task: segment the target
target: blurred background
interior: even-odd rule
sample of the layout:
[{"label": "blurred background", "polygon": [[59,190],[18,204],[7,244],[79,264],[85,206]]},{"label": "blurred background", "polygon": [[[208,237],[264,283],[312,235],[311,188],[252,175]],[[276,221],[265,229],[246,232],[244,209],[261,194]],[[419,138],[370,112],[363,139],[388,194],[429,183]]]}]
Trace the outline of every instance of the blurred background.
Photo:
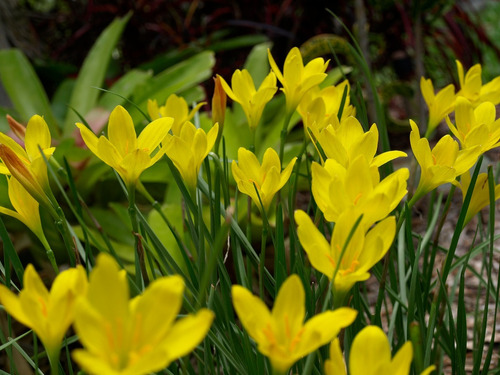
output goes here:
[{"label": "blurred background", "polygon": [[[63,80],[77,74],[86,55],[103,30],[118,16],[124,16],[131,10],[132,15],[114,52],[106,75],[107,83],[111,83],[132,68],[152,69],[156,73],[196,52],[209,49],[217,53],[213,71],[227,77],[237,68],[242,66],[252,46],[265,40],[273,42],[273,54],[280,65],[291,46],[302,46],[307,58],[322,54],[332,58],[328,46],[333,46],[344,64],[350,58],[340,39],[349,37],[339,21],[333,18],[331,11],[358,37],[381,84],[380,90],[387,102],[396,93],[411,97],[415,88],[403,84],[415,79],[420,72],[433,79],[438,88],[456,80],[455,58],[460,59],[466,68],[477,62],[485,63],[483,75],[486,80],[500,74],[500,29],[496,27],[500,12],[500,3],[495,1],[474,0],[452,1],[416,1],[371,0],[363,1],[289,0],[281,1],[259,0],[252,1],[210,0],[126,0],[104,1],[82,0],[1,0],[0,5],[0,48],[20,48],[31,61],[49,96],[53,95]],[[5,93],[0,100],[0,106],[10,106]],[[406,117],[403,113],[395,113],[394,117]]]}]

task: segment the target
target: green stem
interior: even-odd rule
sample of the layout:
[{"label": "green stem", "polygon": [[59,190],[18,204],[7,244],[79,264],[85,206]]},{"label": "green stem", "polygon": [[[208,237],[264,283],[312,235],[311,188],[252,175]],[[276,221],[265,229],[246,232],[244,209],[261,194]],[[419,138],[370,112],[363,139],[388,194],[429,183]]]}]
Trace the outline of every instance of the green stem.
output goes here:
[{"label": "green stem", "polygon": [[263,223],[261,242],[260,262],[259,265],[259,290],[261,299],[263,299],[264,295],[264,287],[263,278],[265,270],[266,248],[267,239],[268,231],[268,224],[266,219]]},{"label": "green stem", "polygon": [[128,185],[128,199],[129,203],[128,210],[132,226],[132,233],[134,237],[135,263],[135,268],[136,284],[141,290],[141,286],[144,286],[143,276],[147,280],[147,274],[145,268],[144,256],[144,252],[140,240],[139,227],[138,223],[137,212],[135,204],[135,191],[136,193],[135,185]]},{"label": "green stem", "polygon": [[286,113],[283,124],[283,127],[281,131],[280,138],[280,142],[279,157],[282,163],[283,163],[284,149],[286,138],[288,131],[288,127],[292,116],[295,110],[291,110]]},{"label": "green stem", "polygon": [[76,255],[75,257],[76,251],[75,244],[71,235],[68,229],[69,224],[66,219],[63,211],[59,205],[56,209],[58,216],[56,221],[56,225],[63,239],[67,253],[68,253],[69,261],[71,266],[75,268],[76,262]]},{"label": "green stem", "polygon": [[60,349],[59,347],[54,350],[48,350],[47,348],[47,354],[51,368],[51,375],[59,375],[59,365]]}]

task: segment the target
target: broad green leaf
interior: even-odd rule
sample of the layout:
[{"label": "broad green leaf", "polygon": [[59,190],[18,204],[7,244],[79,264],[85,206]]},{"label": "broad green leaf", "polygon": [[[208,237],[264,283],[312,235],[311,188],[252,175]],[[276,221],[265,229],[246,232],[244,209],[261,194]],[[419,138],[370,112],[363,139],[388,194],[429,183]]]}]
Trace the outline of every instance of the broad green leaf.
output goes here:
[{"label": "broad green leaf", "polygon": [[256,88],[258,88],[264,79],[270,72],[270,68],[268,60],[267,49],[272,47],[272,43],[266,42],[254,46],[247,58],[245,62],[244,69],[248,70],[252,77],[254,81]]},{"label": "broad green leaf", "polygon": [[[215,63],[214,53],[210,51],[204,51],[163,71],[151,79],[150,83],[141,90],[136,90],[138,91],[132,99],[142,110],[147,111],[147,99],[155,99],[160,103],[165,102],[169,95],[181,92],[195,86],[209,78],[212,74],[212,68]],[[142,116],[138,110],[129,106],[128,109],[135,123],[143,120]]]},{"label": "broad green leaf", "polygon": [[127,101],[123,98],[130,98],[137,88],[142,85],[146,84],[152,75],[152,72],[133,69],[128,72],[124,75],[109,88],[109,92],[104,92],[99,101],[98,106],[111,111],[118,105],[123,105]]},{"label": "broad green leaf", "polygon": [[0,79],[15,109],[20,117],[16,120],[26,123],[34,114],[43,115],[53,136],[55,136],[60,133],[55,119],[53,115],[47,95],[31,64],[22,51],[15,49],[0,50]]},{"label": "broad green leaf", "polygon": [[[105,29],[91,49],[84,62],[77,78],[74,89],[68,105],[84,116],[92,109],[96,106],[100,91],[95,87],[102,87],[107,69],[114,49],[131,14],[129,13],[126,17],[116,19]],[[73,131],[75,122],[80,121],[77,115],[72,111],[68,111],[64,125],[63,134],[68,135]]]}]

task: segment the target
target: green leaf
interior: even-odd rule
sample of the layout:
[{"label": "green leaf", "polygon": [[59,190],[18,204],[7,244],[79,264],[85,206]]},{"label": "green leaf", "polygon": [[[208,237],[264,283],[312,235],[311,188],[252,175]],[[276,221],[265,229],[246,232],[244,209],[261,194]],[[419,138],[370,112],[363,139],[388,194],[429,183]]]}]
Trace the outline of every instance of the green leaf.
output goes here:
[{"label": "green leaf", "polygon": [[124,75],[110,87],[109,91],[103,94],[99,101],[98,106],[111,111],[117,106],[124,104],[126,100],[122,98],[130,98],[132,95],[139,86],[146,84],[148,80],[152,77],[152,72],[133,69],[128,72]]},{"label": "green leaf", "polygon": [[0,50],[0,79],[20,118],[16,119],[26,123],[34,114],[43,115],[53,136],[60,133],[46,93],[31,64],[22,51],[15,49]]},{"label": "green leaf", "polygon": [[[210,51],[205,51],[175,65],[165,70],[152,78],[149,84],[142,89],[133,97],[133,101],[143,110],[147,110],[147,99],[155,99],[160,103],[165,102],[169,95],[183,91],[195,86],[209,78],[212,74],[212,68],[215,63],[214,53]],[[135,108],[126,107],[136,124],[143,119],[139,111]]]},{"label": "green leaf", "polygon": [[[74,89],[69,102],[69,106],[75,109],[84,116],[92,109],[96,106],[100,92],[95,87],[102,87],[107,69],[114,49],[131,14],[130,13],[124,17],[116,19],[105,29],[91,49],[83,64],[75,84]],[[68,111],[64,125],[63,134],[68,135],[73,131],[75,122],[81,121],[73,111]]]}]

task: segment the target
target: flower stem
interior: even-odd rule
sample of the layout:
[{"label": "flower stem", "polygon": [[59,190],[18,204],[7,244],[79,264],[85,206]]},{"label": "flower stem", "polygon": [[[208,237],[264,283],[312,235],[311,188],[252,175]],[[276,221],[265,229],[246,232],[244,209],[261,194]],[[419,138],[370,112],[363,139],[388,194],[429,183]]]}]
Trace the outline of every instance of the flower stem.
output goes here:
[{"label": "flower stem", "polygon": [[288,127],[292,116],[294,112],[289,110],[286,114],[284,119],[283,126],[280,137],[280,144],[279,157],[283,165],[284,147],[285,143],[287,134],[288,132]]},{"label": "flower stem", "polygon": [[128,199],[129,203],[128,210],[132,226],[132,233],[134,237],[135,263],[135,267],[136,285],[140,288],[144,286],[144,279],[147,279],[147,274],[145,268],[144,255],[142,245],[140,239],[139,229],[136,206],[135,205],[135,191],[136,193],[135,185],[128,185]]},{"label": "flower stem", "polygon": [[59,347],[54,350],[47,350],[47,354],[51,368],[51,375],[59,375],[59,365],[60,349]]}]

